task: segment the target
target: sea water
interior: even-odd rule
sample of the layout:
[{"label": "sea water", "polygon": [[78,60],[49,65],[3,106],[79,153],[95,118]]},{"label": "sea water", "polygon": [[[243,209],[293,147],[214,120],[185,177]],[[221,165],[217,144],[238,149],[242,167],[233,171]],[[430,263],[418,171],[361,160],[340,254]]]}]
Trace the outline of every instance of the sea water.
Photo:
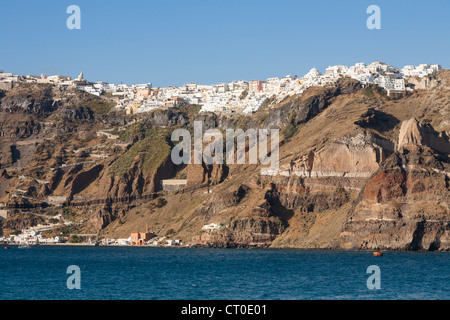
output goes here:
[{"label": "sea water", "polygon": [[[371,252],[311,250],[259,249],[203,249],[181,248],[56,246],[36,246],[29,249],[19,249],[12,245],[10,250],[0,249],[0,299],[42,299],[46,300],[73,299],[93,299],[97,300],[116,299],[213,300],[234,299],[266,300],[315,299],[450,299],[450,252],[385,252],[382,257],[374,257]],[[79,277],[80,289],[68,289],[67,281],[71,274],[67,274],[67,268],[73,265],[78,266],[80,271]],[[371,275],[367,268],[374,265],[379,267],[380,289],[368,289],[367,280]]]}]

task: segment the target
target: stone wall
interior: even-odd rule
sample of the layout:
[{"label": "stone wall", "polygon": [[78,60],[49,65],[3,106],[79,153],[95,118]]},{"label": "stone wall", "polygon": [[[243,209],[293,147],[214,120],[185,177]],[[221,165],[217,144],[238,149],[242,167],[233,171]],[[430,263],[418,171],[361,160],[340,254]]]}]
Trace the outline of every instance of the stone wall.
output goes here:
[{"label": "stone wall", "polygon": [[171,179],[169,180],[161,180],[161,188],[165,191],[169,192],[173,192],[182,188],[186,186],[187,182],[187,180],[175,179]]}]

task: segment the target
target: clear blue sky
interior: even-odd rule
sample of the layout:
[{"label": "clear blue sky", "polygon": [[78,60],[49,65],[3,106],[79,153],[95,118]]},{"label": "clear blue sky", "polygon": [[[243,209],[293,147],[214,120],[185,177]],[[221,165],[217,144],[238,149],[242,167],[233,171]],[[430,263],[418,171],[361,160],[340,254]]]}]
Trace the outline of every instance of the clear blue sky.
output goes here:
[{"label": "clear blue sky", "polygon": [[[76,77],[82,70],[88,80],[130,84],[152,82],[154,86],[181,85],[188,82],[209,84],[242,79],[251,80],[290,74],[302,76],[313,66],[322,71],[329,65],[381,61],[400,67],[407,64],[436,63],[446,68],[450,67],[450,0],[414,1],[390,0],[317,0],[313,1],[291,0],[157,0],[135,0],[121,1],[99,0],[18,0],[10,1],[2,0],[0,7],[0,69],[18,74],[60,74]],[[75,4],[81,8],[81,30],[70,30],[66,28],[67,6]],[[366,29],[367,7],[376,3],[381,9],[381,30]]]}]

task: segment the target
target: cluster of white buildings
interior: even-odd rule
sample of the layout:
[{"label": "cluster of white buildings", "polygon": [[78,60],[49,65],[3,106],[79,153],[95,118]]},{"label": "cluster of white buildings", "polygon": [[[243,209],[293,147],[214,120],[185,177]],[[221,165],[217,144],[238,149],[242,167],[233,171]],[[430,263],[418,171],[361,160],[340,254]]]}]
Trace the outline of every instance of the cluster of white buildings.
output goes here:
[{"label": "cluster of white buildings", "polygon": [[201,105],[201,112],[252,113],[258,110],[269,99],[276,103],[288,96],[302,93],[311,86],[323,86],[333,84],[345,77],[357,80],[364,85],[375,84],[385,89],[388,94],[399,92],[403,92],[408,89],[405,82],[405,78],[414,76],[423,77],[439,71],[442,66],[424,64],[417,66],[405,66],[402,70],[382,62],[375,62],[368,65],[364,63],[358,63],[349,67],[343,65],[329,66],[323,74],[314,67],[301,78],[289,75],[282,77],[269,78],[264,81],[257,80],[249,81],[235,81],[212,85],[202,85],[195,83],[189,83],[181,87],[154,88],[148,87],[145,92],[131,88],[127,100],[119,104],[118,108],[125,108],[129,114],[143,113],[158,108],[175,106],[184,103]]},{"label": "cluster of white buildings", "polygon": [[[167,247],[174,246],[181,246],[184,244],[180,241],[182,240],[174,239],[167,239],[164,237],[158,237],[151,239],[144,243],[143,245],[152,246],[163,246]],[[132,245],[131,237],[127,237],[129,238],[122,238],[116,239],[108,238],[102,239],[101,243],[102,245],[119,246],[127,246]]]},{"label": "cluster of white buildings", "polygon": [[268,99],[277,102],[290,95],[299,94],[311,86],[322,86],[336,83],[340,78],[348,77],[358,80],[364,85],[375,84],[385,89],[389,94],[393,92],[402,92],[408,89],[405,85],[405,78],[412,77],[424,77],[440,70],[442,66],[423,64],[416,66],[408,65],[400,69],[382,62],[375,62],[368,65],[364,63],[358,63],[349,67],[343,65],[329,66],[322,75],[315,67],[302,77],[290,76],[269,78],[264,81],[257,80],[249,81],[235,81],[212,85],[202,85],[195,83],[189,83],[180,87],[153,88],[151,83],[133,85],[119,84],[111,84],[103,82],[91,83],[85,80],[82,72],[76,79],[59,75],[47,77],[46,75],[36,76],[29,75],[21,76],[0,72],[0,89],[2,89],[2,83],[7,85],[15,82],[50,83],[65,86],[72,86],[97,96],[108,93],[117,100],[116,110],[124,109],[128,115],[148,112],[155,109],[172,107],[184,104],[194,104],[201,105],[201,112],[222,112],[251,113],[257,111]]},{"label": "cluster of white buildings", "polygon": [[18,83],[45,83],[52,84],[67,85],[71,85],[75,83],[78,79],[72,80],[72,78],[67,76],[56,75],[52,76],[42,75],[39,76],[35,75],[15,75],[11,73],[5,73],[0,69],[0,83],[9,83],[12,85],[17,82]]},{"label": "cluster of white buildings", "polygon": [[61,242],[60,238],[57,235],[53,238],[44,238],[39,230],[27,230],[17,235],[11,235],[7,237],[0,237],[0,242],[4,242],[22,245],[47,244],[56,244]]},{"label": "cluster of white buildings", "polygon": [[421,64],[418,66],[408,65],[401,69],[401,73],[406,77],[412,76],[421,77],[427,76],[436,72],[440,70],[442,66],[438,65],[435,65]]},{"label": "cluster of white buildings", "polygon": [[400,69],[382,62],[375,62],[367,66],[365,63],[358,63],[353,66],[349,67],[341,65],[331,66],[326,69],[324,75],[314,68],[303,78],[303,85],[306,87],[313,85],[322,85],[334,83],[340,78],[347,77],[357,80],[364,85],[371,84],[375,84],[386,90],[389,94],[392,92],[402,92],[406,90],[405,79],[416,76],[423,77],[441,70],[441,65],[434,65],[422,64],[416,67],[412,66],[406,66]]}]

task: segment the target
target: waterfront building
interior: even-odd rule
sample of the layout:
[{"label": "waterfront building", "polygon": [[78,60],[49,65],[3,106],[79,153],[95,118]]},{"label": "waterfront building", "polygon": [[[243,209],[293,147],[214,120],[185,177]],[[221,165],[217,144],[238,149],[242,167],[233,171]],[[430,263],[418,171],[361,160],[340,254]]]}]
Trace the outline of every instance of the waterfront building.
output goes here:
[{"label": "waterfront building", "polygon": [[148,231],[148,226],[146,226],[146,231],[144,232],[139,232],[131,233],[130,238],[130,244],[133,245],[142,245],[146,243],[150,239],[155,237],[155,234],[151,232]]}]

